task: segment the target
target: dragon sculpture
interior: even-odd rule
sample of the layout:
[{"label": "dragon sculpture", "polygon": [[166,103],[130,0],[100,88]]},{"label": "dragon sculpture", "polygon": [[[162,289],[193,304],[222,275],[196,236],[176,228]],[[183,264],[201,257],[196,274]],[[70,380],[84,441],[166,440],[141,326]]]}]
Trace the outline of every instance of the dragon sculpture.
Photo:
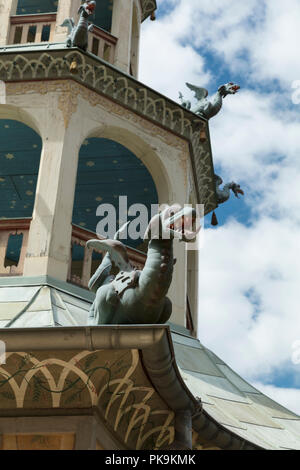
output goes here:
[{"label": "dragon sculpture", "polygon": [[235,196],[235,197],[239,198],[239,194],[245,195],[244,194],[244,193],[240,186],[234,182],[231,182],[224,185],[223,189],[220,189],[220,186],[223,182],[222,178],[216,174],[214,175],[216,187],[217,200],[218,204],[220,204],[226,202],[230,197],[230,190],[232,190]]},{"label": "dragon sculpture", "polygon": [[[232,190],[234,194],[238,199],[240,194],[244,195],[244,191],[239,187],[241,186],[235,183],[236,182],[231,182],[224,185],[223,189],[220,189],[220,185],[224,183],[221,177],[215,174],[214,177],[216,187],[217,203],[221,204],[227,201],[230,197],[230,190]],[[218,221],[215,212],[213,212],[211,220],[211,224],[214,226],[218,225]]]},{"label": "dragon sculpture", "polygon": [[179,96],[183,107],[190,110],[196,114],[209,120],[211,118],[218,114],[222,107],[223,100],[227,95],[232,94],[236,94],[241,87],[231,82],[227,83],[227,84],[220,86],[217,92],[208,100],[208,91],[204,88],[198,87],[188,83],[186,83],[187,87],[195,93],[195,97],[198,102],[195,108],[191,109],[191,102],[183,99],[183,95],[180,91]]},{"label": "dragon sculpture", "polygon": [[81,16],[76,27],[73,18],[66,18],[61,26],[64,27],[68,27],[69,31],[69,35],[66,42],[67,47],[77,47],[85,51],[87,50],[88,44],[88,33],[93,30],[93,25],[89,25],[88,22],[89,17],[93,15],[95,11],[96,5],[96,0],[92,0],[86,2],[79,7],[78,13]]},{"label": "dragon sculpture", "polygon": [[[145,239],[149,240],[147,258],[143,271],[136,271],[129,262],[125,245],[118,240],[120,234],[128,224],[122,227],[116,234],[113,240],[91,240],[86,243],[88,247],[107,252],[100,265],[91,279],[89,285],[89,289],[97,293],[90,311],[89,323],[93,325],[108,324],[163,324],[170,318],[172,310],[172,303],[166,296],[172,280],[174,260],[173,255],[173,242],[174,238],[187,242],[194,241],[199,230],[194,230],[196,218],[196,211],[190,207],[182,209],[177,205],[166,207],[163,211],[152,218],[145,233]],[[119,270],[117,277],[111,275],[112,261]]]}]

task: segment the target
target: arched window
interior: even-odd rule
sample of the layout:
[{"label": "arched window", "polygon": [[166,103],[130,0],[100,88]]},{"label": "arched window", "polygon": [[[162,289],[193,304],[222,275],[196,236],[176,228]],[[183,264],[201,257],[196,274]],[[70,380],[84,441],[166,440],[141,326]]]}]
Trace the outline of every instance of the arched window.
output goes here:
[{"label": "arched window", "polygon": [[[99,138],[92,138],[85,140],[80,150],[73,214],[73,225],[78,227],[84,237],[88,231],[97,232],[104,237],[109,235],[99,231],[99,222],[106,220],[103,211],[108,204],[115,211],[116,230],[127,221],[135,221],[137,225],[136,233],[141,233],[141,237],[132,239],[130,235],[126,240],[121,240],[129,247],[143,251],[145,246],[142,238],[144,234],[143,229],[145,224],[138,224],[139,212],[134,213],[136,208],[133,204],[142,204],[150,219],[152,210],[158,207],[158,194],[152,177],[145,165],[128,149],[122,145],[109,139]],[[84,243],[74,243],[72,247],[72,266],[71,279],[81,278],[82,266],[84,255]],[[96,253],[94,253],[92,272],[96,269],[93,265],[98,263]],[[114,235],[114,228],[112,233],[109,238]]]},{"label": "arched window", "polygon": [[113,0],[97,0],[97,5],[95,14],[95,18],[92,19],[92,22],[97,26],[109,32],[111,31],[112,22]]},{"label": "arched window", "polygon": [[17,13],[17,15],[35,14],[42,13],[53,13],[57,11],[58,7],[58,0],[18,0]]},{"label": "arched window", "polygon": [[[22,221],[24,222],[32,217],[35,197],[42,145],[41,137],[32,129],[23,123],[13,120],[0,120],[0,227],[3,239],[5,240],[6,250],[4,265],[18,264],[22,242],[22,235],[18,230]],[[10,229],[4,238],[3,229],[9,225]],[[0,263],[4,263],[1,259]]]}]

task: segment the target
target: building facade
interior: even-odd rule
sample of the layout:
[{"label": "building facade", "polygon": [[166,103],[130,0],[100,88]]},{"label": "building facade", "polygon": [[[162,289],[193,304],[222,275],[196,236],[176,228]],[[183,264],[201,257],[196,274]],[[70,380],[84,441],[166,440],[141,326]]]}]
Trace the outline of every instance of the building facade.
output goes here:
[{"label": "building facade", "polygon": [[[0,366],[0,448],[5,449],[224,449],[299,448],[299,417],[273,402],[248,384],[198,341],[198,250],[186,250],[185,244],[174,244],[176,264],[169,294],[174,309],[168,325],[148,325],[143,323],[143,311],[140,324],[88,326],[88,314],[95,295],[87,290],[89,280],[102,258],[102,253],[87,247],[85,242],[94,238],[99,217],[98,206],[108,204],[116,209],[118,226],[130,215],[130,207],[138,202],[151,210],[151,204],[202,204],[206,214],[214,210],[217,204],[208,121],[138,81],[138,61],[141,22],[155,19],[156,0],[97,0],[96,12],[91,19],[95,26],[89,35],[87,52],[77,47],[67,47],[68,27],[62,26],[67,17],[76,19],[81,0],[0,0],[0,329],[0,339],[6,350],[5,363]],[[128,240],[128,253],[131,264],[142,270],[146,257],[146,249],[142,239]],[[126,207],[120,208],[120,196],[126,196]]]}]

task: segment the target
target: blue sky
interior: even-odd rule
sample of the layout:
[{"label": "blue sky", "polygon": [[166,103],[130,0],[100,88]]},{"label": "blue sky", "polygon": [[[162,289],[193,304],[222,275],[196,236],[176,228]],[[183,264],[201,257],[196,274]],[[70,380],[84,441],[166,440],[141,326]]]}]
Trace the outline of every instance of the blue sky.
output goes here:
[{"label": "blue sky", "polygon": [[185,86],[185,82],[208,88],[209,94],[214,93],[221,84],[233,81],[241,86],[240,92],[233,96],[228,96],[220,113],[209,121],[215,170],[225,182],[234,181],[240,184],[246,195],[240,199],[232,198],[216,210],[219,225],[213,229],[206,220],[205,242],[201,253],[199,295],[199,338],[234,369],[258,388],[284,405],[300,414],[300,365],[292,362],[293,343],[300,340],[300,265],[298,252],[300,244],[300,106],[293,98],[293,83],[300,78],[299,44],[300,40],[300,0],[250,0],[243,2],[236,0],[158,0],[157,22],[145,21],[142,30],[140,69],[140,80],[178,102],[179,90],[190,100],[194,96]]}]

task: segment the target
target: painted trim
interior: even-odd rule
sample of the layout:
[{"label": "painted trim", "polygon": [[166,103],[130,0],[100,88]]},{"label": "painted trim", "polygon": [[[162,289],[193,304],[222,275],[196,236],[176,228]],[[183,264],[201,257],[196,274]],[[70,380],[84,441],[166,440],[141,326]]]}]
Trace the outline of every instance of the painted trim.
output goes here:
[{"label": "painted trim", "polygon": [[45,14],[40,14],[18,15],[14,15],[10,17],[11,25],[31,24],[34,23],[52,23],[56,22],[57,13],[47,13]]}]

